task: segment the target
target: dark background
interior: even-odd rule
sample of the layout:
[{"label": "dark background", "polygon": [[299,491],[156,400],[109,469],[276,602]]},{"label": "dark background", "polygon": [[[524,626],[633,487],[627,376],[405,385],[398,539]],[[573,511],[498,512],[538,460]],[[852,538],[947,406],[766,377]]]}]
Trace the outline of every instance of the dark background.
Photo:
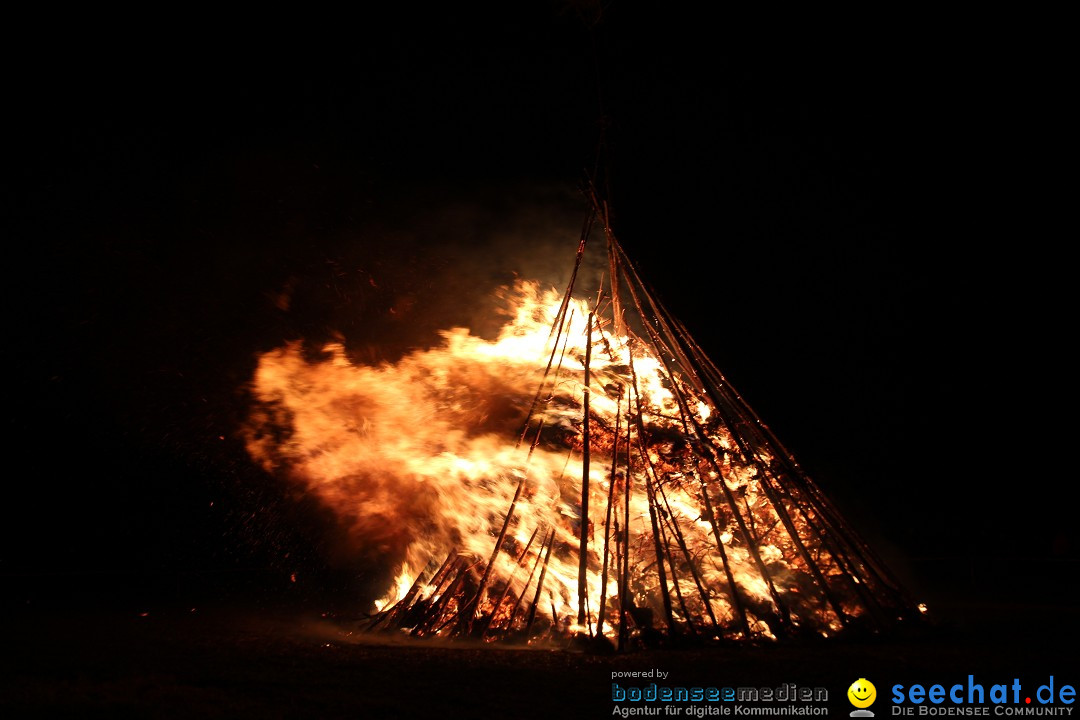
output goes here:
[{"label": "dark background", "polygon": [[[8,454],[0,563],[5,600],[21,607],[81,603],[128,607],[213,601],[338,603],[360,569],[331,567],[321,512],[251,466],[236,435],[256,354],[299,336],[315,342],[341,332],[361,358],[386,359],[433,340],[436,329],[482,313],[487,290],[512,276],[516,232],[529,261],[560,247],[568,269],[587,204],[576,190],[598,161],[618,235],[645,275],[756,410],[918,594],[951,609],[973,602],[1075,605],[1078,535],[1074,519],[1070,284],[1064,179],[1073,167],[1063,68],[1065,50],[1044,27],[1004,18],[819,18],[822,26],[698,16],[689,9],[542,3],[514,9],[378,10],[343,23],[226,25],[185,17],[129,33],[101,17],[91,26],[29,23],[5,52],[5,176]],[[548,224],[569,234],[538,240]]]}]

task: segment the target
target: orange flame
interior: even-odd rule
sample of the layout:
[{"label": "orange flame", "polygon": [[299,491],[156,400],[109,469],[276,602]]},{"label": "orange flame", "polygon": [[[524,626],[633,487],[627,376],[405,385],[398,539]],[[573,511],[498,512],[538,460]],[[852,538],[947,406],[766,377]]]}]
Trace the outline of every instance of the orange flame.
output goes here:
[{"label": "orange flame", "polygon": [[[591,449],[587,576],[590,629],[594,631],[602,593],[607,629],[619,620],[620,566],[628,576],[627,600],[659,617],[664,593],[671,598],[670,620],[712,627],[717,635],[742,636],[744,629],[770,638],[777,592],[792,604],[791,620],[826,632],[841,628],[837,611],[811,597],[808,564],[762,485],[758,465],[741,461],[733,437],[714,417],[710,402],[680,387],[648,347],[599,323],[587,334],[588,303],[573,299],[562,334],[553,336],[562,295],[532,282],[520,282],[502,294],[507,321],[495,340],[482,339],[463,327],[442,331],[439,346],[412,352],[397,362],[371,366],[351,362],[342,343],[326,344],[323,359],[310,363],[295,342],[261,356],[251,387],[256,404],[244,431],[248,452],[269,471],[285,474],[335,512],[348,528],[360,554],[393,567],[393,579],[374,609],[385,610],[411,593],[432,603],[441,597],[460,606],[466,596],[450,597],[449,584],[429,572],[447,557],[468,558],[467,576],[478,593],[474,614],[492,624],[522,625],[525,605],[536,596],[536,613],[549,623],[573,627],[578,614],[582,431],[586,344],[591,336],[590,387]],[[725,454],[711,467],[687,449],[690,423],[707,429],[710,441]],[[712,517],[702,496],[706,483],[720,484],[739,509],[726,511],[716,495]],[[659,532],[669,568],[683,568],[660,587],[655,537]],[[826,576],[842,573],[839,562],[817,551]],[[855,617],[863,611],[853,599],[845,598],[842,611]],[[606,588],[602,588],[605,546],[610,548]],[[734,516],[743,512],[752,529],[741,529]],[[735,593],[742,597],[743,626],[737,616]],[[814,519],[785,507],[802,524]],[[757,558],[744,538],[753,531]],[[555,534],[544,561],[548,532]],[[767,465],[772,460],[762,451],[758,461]],[[542,595],[537,590],[540,575],[545,577]],[[626,476],[633,484],[627,502]],[[496,545],[505,521],[505,540]],[[627,454],[637,455],[628,471]]]}]

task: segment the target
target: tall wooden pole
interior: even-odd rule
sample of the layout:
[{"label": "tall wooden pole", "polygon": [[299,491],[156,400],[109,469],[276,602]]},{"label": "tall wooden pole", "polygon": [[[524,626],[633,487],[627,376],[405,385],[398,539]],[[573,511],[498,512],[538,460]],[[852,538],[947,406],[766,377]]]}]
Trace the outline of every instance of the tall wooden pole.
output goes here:
[{"label": "tall wooden pole", "polygon": [[620,598],[619,631],[617,647],[621,653],[628,637],[628,627],[627,620],[630,609],[629,562],[630,540],[630,508],[632,481],[633,477],[630,452],[632,427],[629,421],[629,396],[628,398],[628,419],[626,431],[625,477],[624,510],[623,516],[624,520],[623,563],[620,578]]},{"label": "tall wooden pole", "polygon": [[613,437],[612,461],[609,482],[604,539],[603,561],[601,577],[601,591],[598,614],[597,631],[597,637],[603,637],[604,618],[606,607],[609,561],[609,543],[611,535],[612,509],[617,476],[618,458],[618,444],[620,429],[622,391],[621,387],[616,410],[616,424]]},{"label": "tall wooden pole", "polygon": [[594,313],[590,311],[587,324],[584,370],[583,426],[582,494],[581,499],[581,519],[579,547],[578,609],[578,625],[586,625],[587,563],[589,512],[590,433],[590,373],[592,328]]}]

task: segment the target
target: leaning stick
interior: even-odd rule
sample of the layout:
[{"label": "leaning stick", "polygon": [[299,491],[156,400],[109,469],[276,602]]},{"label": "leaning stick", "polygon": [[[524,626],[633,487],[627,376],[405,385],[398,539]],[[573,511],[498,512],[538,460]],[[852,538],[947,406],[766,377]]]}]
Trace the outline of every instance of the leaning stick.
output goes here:
[{"label": "leaning stick", "polygon": [[658,490],[667,510],[667,521],[671,526],[677,543],[682,551],[692,575],[698,591],[714,629],[718,632],[718,623],[712,608],[709,596],[692,556],[686,544],[684,536],[678,524],[678,517],[672,512],[671,507],[661,483],[657,483],[654,493]]},{"label": "leaning stick", "polygon": [[[768,589],[786,627],[791,625],[790,611],[782,599],[753,539],[751,533],[738,509],[737,502],[726,482],[715,458],[712,445],[700,424],[691,416],[695,429],[709,450],[704,453],[716,471],[722,489],[729,506],[746,543],[747,549]],[[732,425],[726,413],[720,412],[719,416],[749,462],[752,456],[752,452],[741,435]],[[644,325],[650,337],[660,350],[668,346],[647,321],[646,321]],[[633,282],[627,285],[639,313],[644,315],[644,308],[634,288]],[[645,289],[645,284],[637,275],[631,262],[624,257],[623,266],[633,273],[633,279]],[[693,366],[680,348],[669,348],[673,354],[677,354],[692,372]],[[646,294],[657,320],[667,327],[662,313],[658,311],[652,298]],[[718,409],[722,406],[709,388],[703,387],[704,392]],[[669,377],[673,375],[664,353],[660,352],[658,356],[668,373]],[[695,374],[694,379],[700,384],[700,379]]]},{"label": "leaning stick", "polygon": [[[452,575],[452,581],[440,595],[438,587],[432,597],[439,595],[437,599],[429,606],[423,616],[413,628],[410,634],[414,636],[424,635],[441,616],[446,606],[455,593],[470,565],[465,559],[459,556],[452,567],[456,569]],[[451,577],[451,573],[447,573],[445,580]]]},{"label": "leaning stick", "polygon": [[[645,479],[648,503],[659,581],[664,609],[668,624],[668,635],[674,638],[675,630],[670,594],[668,589],[662,549],[661,549],[654,497],[646,474]],[[643,411],[636,373],[633,362],[632,350],[628,355],[637,412],[635,416],[638,427],[638,445],[643,447],[645,431],[642,416]]]},{"label": "leaning stick", "polygon": [[[659,528],[661,543],[664,549],[666,558],[671,569],[672,585],[675,591],[676,597],[683,614],[692,630],[696,630],[690,621],[690,613],[687,607],[679,582],[679,578],[676,572],[676,565],[671,550],[670,542],[665,529],[665,519],[662,511],[659,515]],[[656,489],[655,482],[652,491],[653,502],[656,502]],[[647,476],[646,483],[650,482]]]},{"label": "leaning stick", "polygon": [[507,622],[504,629],[508,631],[512,629],[513,621],[519,607],[530,585],[538,567],[540,566],[547,542],[552,535],[546,535],[543,540],[529,575],[526,580],[520,593],[517,595],[516,600],[508,616]]},{"label": "leaning stick", "polygon": [[494,604],[482,631],[480,637],[484,639],[494,620],[497,612],[511,589],[512,581],[521,562],[526,557],[531,546],[539,530],[539,524],[534,530],[529,540],[524,549],[518,557],[514,567],[504,586],[503,590],[498,599]]},{"label": "leaning stick", "polygon": [[554,335],[555,339],[540,385],[537,390],[525,419],[525,426],[517,444],[524,440],[531,419],[541,395],[545,381],[550,371],[554,356],[557,349],[559,336],[562,332],[566,318],[566,310],[569,304],[584,253],[586,243],[594,221],[595,213],[589,213],[583,226],[577,251],[574,266],[555,321],[549,334],[549,342]]},{"label": "leaning stick", "polygon": [[525,483],[525,473],[520,479],[501,528],[488,563],[480,580],[476,592],[463,610],[462,614],[463,630],[467,633],[471,631],[471,626],[476,608],[486,587],[489,577],[496,562],[517,503]]},{"label": "leaning stick", "polygon": [[543,565],[541,570],[535,595],[528,612],[525,630],[527,635],[535,619],[536,612],[544,584],[547,569],[555,539],[556,529],[552,528]]},{"label": "leaning stick", "polygon": [[373,624],[368,627],[372,630],[384,621],[388,623],[399,615],[404,613],[411,604],[420,587],[423,577],[432,564],[434,558],[429,558],[422,571],[417,575],[406,594],[389,609],[380,615]]},{"label": "leaning stick", "polygon": [[597,637],[603,637],[603,629],[606,601],[608,568],[609,562],[609,551],[610,529],[612,518],[612,506],[617,475],[618,457],[618,442],[619,438],[621,414],[622,386],[617,400],[616,417],[616,425],[613,438],[612,461],[608,492],[604,538],[603,563],[601,577],[601,592],[598,610]]},{"label": "leaning stick", "polygon": [[533,453],[539,442],[545,418],[541,418],[534,440],[530,447],[525,463],[525,468],[516,488],[514,495],[495,543],[491,556],[479,582],[476,592],[466,605],[461,610],[462,629],[467,634],[471,633],[475,612],[485,590],[492,571],[495,565],[518,501],[524,487],[529,463]]}]

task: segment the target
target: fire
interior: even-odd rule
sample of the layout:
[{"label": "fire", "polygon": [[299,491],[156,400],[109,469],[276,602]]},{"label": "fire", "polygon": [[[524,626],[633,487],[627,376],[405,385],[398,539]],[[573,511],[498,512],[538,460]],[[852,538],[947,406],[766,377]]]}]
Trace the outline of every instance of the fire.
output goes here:
[{"label": "fire", "polygon": [[[253,410],[243,430],[249,454],[270,472],[283,474],[332,510],[345,525],[360,556],[390,570],[386,595],[373,604],[378,618],[419,635],[469,633],[490,639],[542,629],[602,633],[687,630],[716,638],[773,637],[780,625],[831,634],[867,611],[848,577],[857,567],[855,561],[818,534],[829,520],[804,489],[784,488],[772,448],[760,444],[749,451],[708,395],[624,324],[603,318],[604,299],[579,300],[532,282],[520,282],[499,294],[506,323],[493,340],[459,327],[443,331],[438,346],[413,351],[396,362],[368,365],[351,361],[343,343],[327,343],[320,359],[307,360],[298,341],[261,355],[252,383]],[[588,524],[582,533],[582,488],[588,479]],[[588,399],[588,470],[585,474],[586,394]],[[588,544],[584,566],[579,554],[583,533]]]}]

